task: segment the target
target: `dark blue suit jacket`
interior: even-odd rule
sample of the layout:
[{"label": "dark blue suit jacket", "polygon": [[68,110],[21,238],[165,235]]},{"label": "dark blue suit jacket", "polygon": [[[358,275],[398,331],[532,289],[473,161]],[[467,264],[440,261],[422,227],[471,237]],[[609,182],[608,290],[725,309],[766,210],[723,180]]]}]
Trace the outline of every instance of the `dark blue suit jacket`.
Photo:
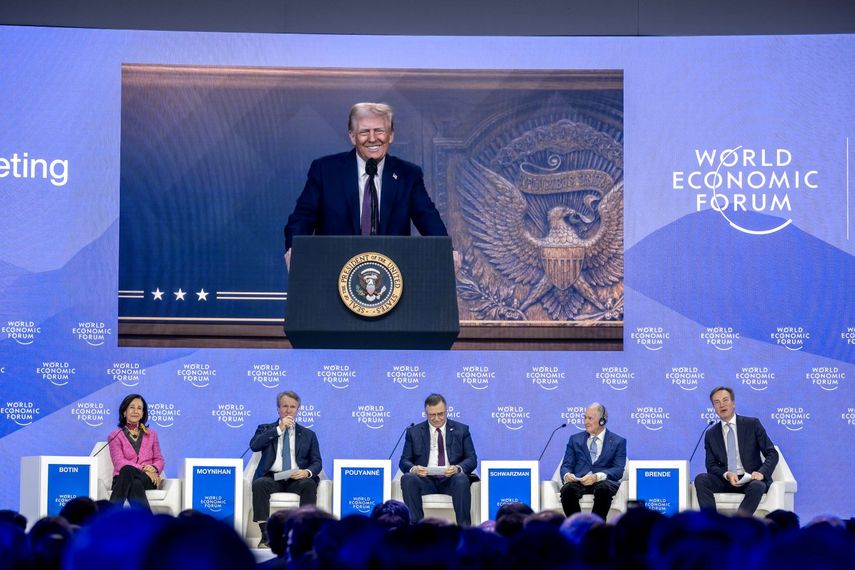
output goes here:
[{"label": "dark blue suit jacket", "polygon": [[[764,482],[768,488],[771,483],[771,477],[778,461],[778,453],[758,418],[744,416],[736,414],[736,430],[740,459],[744,468],[747,473],[758,471],[764,475]],[[708,430],[705,436],[706,468],[708,473],[722,477],[727,470],[727,454],[723,436],[722,422],[718,423]]]},{"label": "dark blue suit jacket", "polygon": [[[295,424],[295,458],[299,469],[307,469],[312,472],[314,481],[318,482],[318,476],[323,467],[317,437],[313,431]],[[277,432],[278,421],[273,423],[259,425],[250,443],[250,448],[256,452],[262,452],[253,480],[263,476],[270,470],[276,458],[277,443],[279,436]]]},{"label": "dark blue suit jacket", "polygon": [[[308,172],[306,183],[285,228],[286,249],[290,249],[293,235],[360,235],[360,219],[359,198],[361,191],[358,186],[356,150],[328,156],[313,161]],[[447,236],[447,230],[425,188],[422,170],[418,166],[387,154],[385,161],[381,186],[379,235],[409,236],[412,222],[423,236]]]},{"label": "dark blue suit jacket", "polygon": [[596,461],[592,466],[587,440],[590,435],[585,431],[575,434],[569,438],[564,457],[560,470],[561,481],[568,472],[580,478],[590,473],[605,473],[607,481],[618,485],[623,476],[626,463],[626,440],[622,437],[609,430],[605,430],[603,441],[603,447]]},{"label": "dark blue suit jacket", "polygon": [[[450,465],[458,465],[463,472],[472,478],[472,473],[477,465],[477,457],[468,426],[452,420],[447,420],[446,426],[445,443],[446,454]],[[431,425],[426,421],[407,429],[405,443],[399,465],[402,472],[407,473],[416,465],[427,466],[430,452],[430,433]]]}]

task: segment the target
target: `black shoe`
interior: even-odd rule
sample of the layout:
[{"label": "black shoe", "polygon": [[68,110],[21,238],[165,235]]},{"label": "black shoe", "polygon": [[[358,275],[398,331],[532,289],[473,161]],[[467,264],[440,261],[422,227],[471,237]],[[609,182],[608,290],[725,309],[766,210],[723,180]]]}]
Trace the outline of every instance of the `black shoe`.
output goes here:
[{"label": "black shoe", "polygon": [[262,549],[269,549],[270,547],[268,542],[266,538],[262,538],[259,542],[257,548]]}]

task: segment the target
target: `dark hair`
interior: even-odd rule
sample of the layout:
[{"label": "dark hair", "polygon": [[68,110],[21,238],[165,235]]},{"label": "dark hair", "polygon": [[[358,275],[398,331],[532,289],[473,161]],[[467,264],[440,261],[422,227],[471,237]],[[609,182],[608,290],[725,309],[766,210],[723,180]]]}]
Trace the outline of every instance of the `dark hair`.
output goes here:
[{"label": "dark hair", "polygon": [[441,403],[447,406],[445,398],[441,394],[435,393],[431,393],[425,400],[425,407],[431,406],[435,406]]},{"label": "dark hair", "polygon": [[730,396],[731,400],[735,402],[735,398],[734,393],[732,388],[724,386],[720,386],[715,388],[709,393],[709,398],[712,403],[713,396],[716,392],[724,390],[728,392]]},{"label": "dark hair", "polygon": [[125,412],[133,400],[138,399],[142,400],[143,410],[143,414],[140,423],[146,425],[148,422],[148,406],[146,400],[139,394],[128,394],[122,401],[120,405],[118,414],[119,416],[118,427],[123,428],[127,424],[126,419],[124,416]]}]

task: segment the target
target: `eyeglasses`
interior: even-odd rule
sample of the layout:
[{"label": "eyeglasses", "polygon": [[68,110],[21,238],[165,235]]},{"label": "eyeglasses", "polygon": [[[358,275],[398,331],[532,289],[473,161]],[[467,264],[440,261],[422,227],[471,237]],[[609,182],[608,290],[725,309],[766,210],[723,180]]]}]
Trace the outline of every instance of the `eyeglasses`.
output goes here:
[{"label": "eyeglasses", "polygon": [[427,414],[428,418],[433,419],[437,419],[445,417],[446,413],[445,411],[441,412]]}]

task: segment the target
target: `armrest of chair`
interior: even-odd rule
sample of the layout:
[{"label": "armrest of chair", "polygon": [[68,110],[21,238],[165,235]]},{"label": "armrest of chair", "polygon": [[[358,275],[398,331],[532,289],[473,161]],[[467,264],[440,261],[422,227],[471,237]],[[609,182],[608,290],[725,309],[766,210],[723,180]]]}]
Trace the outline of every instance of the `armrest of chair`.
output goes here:
[{"label": "armrest of chair", "polygon": [[541,481],[540,493],[541,511],[561,509],[561,505],[558,496],[560,489],[559,485],[556,481],[551,480]]}]

